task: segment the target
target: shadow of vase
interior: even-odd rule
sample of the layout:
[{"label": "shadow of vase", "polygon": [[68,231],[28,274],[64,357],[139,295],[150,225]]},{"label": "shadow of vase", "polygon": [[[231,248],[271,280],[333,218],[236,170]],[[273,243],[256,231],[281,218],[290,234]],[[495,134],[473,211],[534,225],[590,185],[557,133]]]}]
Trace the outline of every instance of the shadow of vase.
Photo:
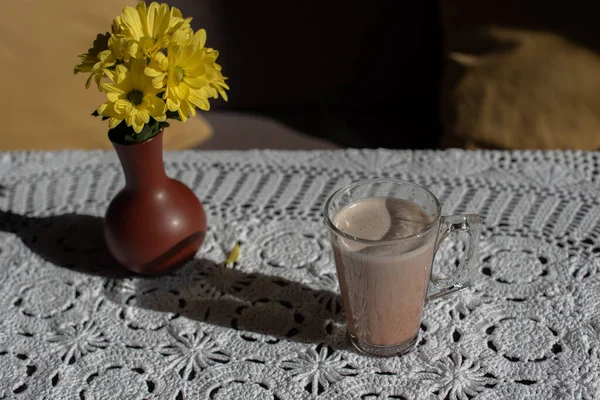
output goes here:
[{"label": "shadow of vase", "polygon": [[42,217],[28,216],[0,210],[0,231],[16,234],[25,246],[45,260],[57,266],[78,272],[111,278],[119,278],[131,276],[130,272],[121,267],[111,256],[106,247],[103,235],[103,219],[95,216],[75,214],[65,214]]},{"label": "shadow of vase", "polygon": [[111,301],[126,307],[151,310],[169,314],[171,319],[185,317],[191,320],[237,330],[241,339],[251,342],[260,341],[272,344],[285,340],[309,343],[324,343],[334,348],[351,350],[351,346],[346,336],[345,320],[339,295],[332,291],[315,289],[303,284],[278,277],[255,273],[247,273],[234,268],[226,268],[208,259],[195,259],[169,276],[151,278],[115,279],[105,286],[105,297]]}]

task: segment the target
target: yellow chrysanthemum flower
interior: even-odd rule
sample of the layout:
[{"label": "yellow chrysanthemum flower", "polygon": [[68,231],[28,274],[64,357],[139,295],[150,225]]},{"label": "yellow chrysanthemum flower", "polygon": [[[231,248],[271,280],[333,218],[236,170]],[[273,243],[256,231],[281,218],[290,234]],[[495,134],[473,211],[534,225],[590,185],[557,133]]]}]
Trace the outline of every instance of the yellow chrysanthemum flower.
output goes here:
[{"label": "yellow chrysanthemum flower", "polygon": [[192,31],[190,24],[191,18],[183,19],[181,12],[175,7],[170,7],[166,4],[159,4],[153,1],[148,7],[143,0],[134,8],[130,6],[125,7],[120,16],[116,17],[113,24],[113,33],[122,34],[130,40],[129,52],[132,57],[153,56],[161,48],[166,46],[172,34],[178,30],[185,31]]},{"label": "yellow chrysanthemum flower", "polygon": [[164,97],[168,109],[173,112],[177,111],[182,121],[186,121],[188,117],[196,115],[195,107],[206,111],[210,110],[209,98],[218,98],[219,94],[223,99],[228,100],[225,90],[230,88],[225,82],[226,78],[221,73],[221,66],[216,63],[218,52],[209,48],[205,48],[206,32],[201,29],[194,35],[189,37],[174,35],[173,40],[167,51],[167,55],[158,52],[145,70],[146,75],[152,78],[153,85],[158,89],[166,86]]},{"label": "yellow chrysanthemum flower", "polygon": [[101,115],[109,117],[109,128],[113,129],[124,120],[128,126],[132,127],[136,133],[140,133],[146,123],[148,123],[151,117],[158,121],[166,121],[166,110],[164,101],[157,95],[159,90],[152,85],[152,79],[144,75],[145,60],[135,59],[130,62],[129,69],[123,64],[117,65],[114,71],[105,70],[107,75],[114,83],[100,83],[100,89],[106,93],[108,101],[100,106],[97,111]]},{"label": "yellow chrysanthemum flower", "polygon": [[[196,108],[208,111],[210,107],[209,99],[221,97],[226,100],[229,87],[225,82],[227,78],[222,75],[220,65],[216,63],[219,54],[216,50],[206,47],[206,33],[203,29],[195,33],[190,24],[191,18],[185,19],[177,8],[155,2],[148,5],[142,0],[134,7],[127,6],[113,21],[110,33],[98,35],[88,52],[79,56],[80,60],[75,69],[75,73],[84,72],[89,73],[86,89],[94,79],[100,91],[106,92],[107,100],[94,114],[109,118],[109,127],[115,138],[121,137],[126,142],[132,140],[132,130],[134,142],[146,140],[166,126],[165,119],[172,117],[185,121],[196,114]],[[107,83],[101,82],[106,77]]]}]

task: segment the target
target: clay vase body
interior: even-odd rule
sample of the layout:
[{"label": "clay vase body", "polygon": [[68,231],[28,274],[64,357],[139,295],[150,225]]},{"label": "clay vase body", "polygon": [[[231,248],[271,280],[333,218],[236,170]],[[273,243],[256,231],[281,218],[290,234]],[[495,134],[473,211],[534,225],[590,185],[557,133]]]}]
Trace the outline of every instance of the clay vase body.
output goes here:
[{"label": "clay vase body", "polygon": [[203,243],[207,226],[205,213],[202,204],[193,192],[184,184],[167,176],[164,170],[162,141],[163,131],[148,141],[132,144],[113,144],[121,163],[125,175],[126,185],[112,200],[107,210],[104,221],[104,235],[107,246],[113,257],[126,268],[136,273],[144,275],[155,275],[169,272],[194,256]]}]

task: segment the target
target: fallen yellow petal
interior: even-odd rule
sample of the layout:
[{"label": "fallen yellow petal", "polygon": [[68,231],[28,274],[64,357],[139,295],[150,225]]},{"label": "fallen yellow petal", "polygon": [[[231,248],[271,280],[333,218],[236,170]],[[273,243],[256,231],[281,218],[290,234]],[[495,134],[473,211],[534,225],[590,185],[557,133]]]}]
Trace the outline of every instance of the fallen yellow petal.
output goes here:
[{"label": "fallen yellow petal", "polygon": [[240,253],[240,249],[239,242],[236,241],[233,248],[229,253],[227,257],[223,263],[224,267],[230,265],[234,263],[238,260]]}]

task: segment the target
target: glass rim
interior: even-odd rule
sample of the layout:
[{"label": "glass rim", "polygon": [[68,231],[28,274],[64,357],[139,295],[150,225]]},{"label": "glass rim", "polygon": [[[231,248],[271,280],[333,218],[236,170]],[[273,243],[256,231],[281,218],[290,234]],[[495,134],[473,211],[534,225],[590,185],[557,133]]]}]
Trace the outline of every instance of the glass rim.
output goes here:
[{"label": "glass rim", "polygon": [[[391,178],[375,178],[356,181],[341,187],[331,194],[325,203],[323,213],[326,226],[334,233],[344,238],[366,245],[384,245],[397,243],[406,240],[417,238],[429,232],[439,219],[441,215],[441,206],[437,197],[428,189],[416,183],[404,180]],[[418,232],[411,235],[396,239],[382,240],[374,240],[362,238],[348,234],[337,228],[331,219],[328,210],[331,203],[346,191],[362,186],[374,183],[389,183],[407,186],[411,186],[423,192],[434,201],[436,208],[435,215],[431,223]]]}]

